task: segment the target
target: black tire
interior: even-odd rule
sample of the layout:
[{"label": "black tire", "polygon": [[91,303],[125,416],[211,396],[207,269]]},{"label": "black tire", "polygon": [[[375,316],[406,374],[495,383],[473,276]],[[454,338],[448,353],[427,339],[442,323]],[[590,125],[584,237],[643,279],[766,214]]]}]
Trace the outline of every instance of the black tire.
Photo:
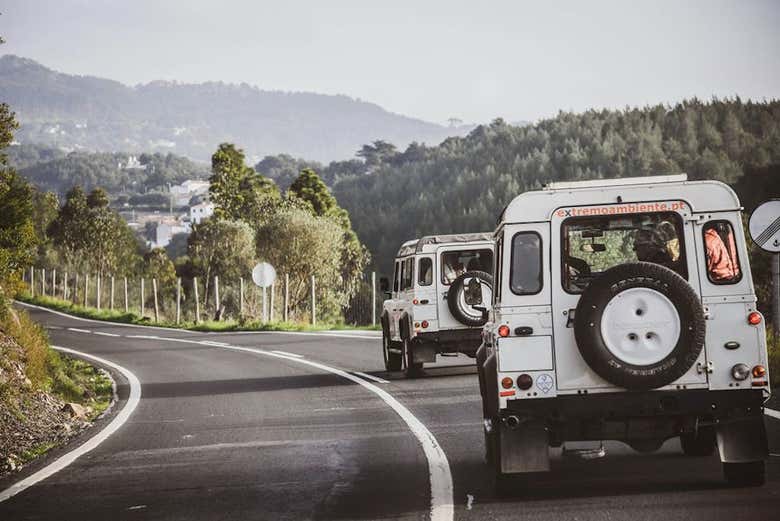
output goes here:
[{"label": "black tire", "polygon": [[630,447],[636,451],[640,453],[653,453],[660,449],[664,442],[664,439],[644,439],[640,440],[632,440],[627,442]]},{"label": "black tire", "polygon": [[[450,312],[456,320],[465,325],[471,327],[481,327],[487,322],[484,316],[475,316],[462,307],[460,296],[463,293],[465,281],[474,278],[478,279],[489,286],[492,291],[493,285],[493,277],[489,274],[485,272],[475,270],[462,274],[453,281],[447,293],[447,301]],[[487,302],[482,304],[488,307],[492,304]]]},{"label": "black tire", "polygon": [[414,378],[420,375],[423,367],[423,363],[413,363],[413,343],[407,336],[403,341],[402,355],[404,372],[407,378]]},{"label": "black tire", "polygon": [[[618,265],[609,269],[590,283],[582,295],[576,308],[574,332],[578,348],[584,360],[600,376],[615,385],[632,390],[649,390],[664,386],[680,378],[697,360],[704,345],[705,331],[704,313],[698,297],[692,287],[677,273],[661,265],[644,262],[637,262]],[[644,365],[634,365],[626,362],[611,352],[607,346],[601,332],[602,315],[610,301],[622,292],[633,288],[644,288],[654,290],[662,295],[672,303],[680,320],[680,333],[676,344],[668,355],[655,363]]]},{"label": "black tire", "polygon": [[392,342],[383,328],[383,334],[382,338],[383,346],[383,354],[385,369],[390,372],[400,371],[402,367],[402,354],[390,352],[390,348],[394,347]]},{"label": "black tire", "polygon": [[683,433],[680,437],[681,445],[684,455],[692,457],[701,457],[710,456],[714,454],[716,446],[716,433],[714,427],[709,426],[705,427],[700,427],[697,432]]},{"label": "black tire", "polygon": [[766,477],[765,463],[762,459],[761,461],[738,463],[723,463],[724,476],[729,485],[740,487],[750,487],[761,486],[765,483]]}]

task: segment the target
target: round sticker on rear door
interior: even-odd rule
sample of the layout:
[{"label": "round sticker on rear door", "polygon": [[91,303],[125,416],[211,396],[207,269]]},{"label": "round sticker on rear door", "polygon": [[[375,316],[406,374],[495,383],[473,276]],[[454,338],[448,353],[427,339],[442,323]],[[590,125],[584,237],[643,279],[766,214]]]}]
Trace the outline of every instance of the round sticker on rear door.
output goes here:
[{"label": "round sticker on rear door", "polygon": [[537,379],[537,386],[542,392],[546,394],[552,389],[553,385],[553,381],[552,377],[548,374],[541,374]]}]

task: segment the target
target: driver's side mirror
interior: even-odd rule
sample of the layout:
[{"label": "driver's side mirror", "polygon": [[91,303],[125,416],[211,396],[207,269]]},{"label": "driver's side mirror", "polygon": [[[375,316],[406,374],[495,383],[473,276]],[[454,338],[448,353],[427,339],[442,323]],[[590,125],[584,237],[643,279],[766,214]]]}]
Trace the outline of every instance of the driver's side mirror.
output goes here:
[{"label": "driver's side mirror", "polygon": [[381,277],[380,280],[380,290],[383,292],[389,292],[389,279],[386,277]]}]

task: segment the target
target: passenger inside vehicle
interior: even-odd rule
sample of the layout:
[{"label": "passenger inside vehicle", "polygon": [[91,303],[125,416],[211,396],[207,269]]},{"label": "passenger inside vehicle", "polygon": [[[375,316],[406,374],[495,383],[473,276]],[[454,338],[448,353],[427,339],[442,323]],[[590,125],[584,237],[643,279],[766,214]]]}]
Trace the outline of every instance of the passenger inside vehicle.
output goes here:
[{"label": "passenger inside vehicle", "polygon": [[740,279],[740,270],[737,258],[733,231],[730,223],[723,221],[716,221],[707,224],[704,229],[704,237],[708,276],[714,283],[725,283],[734,282]]}]

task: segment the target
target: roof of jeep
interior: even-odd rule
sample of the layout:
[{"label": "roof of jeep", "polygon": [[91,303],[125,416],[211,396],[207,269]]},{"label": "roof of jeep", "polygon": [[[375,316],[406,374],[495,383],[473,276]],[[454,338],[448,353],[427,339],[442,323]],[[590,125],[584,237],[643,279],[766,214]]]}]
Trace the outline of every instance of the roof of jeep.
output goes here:
[{"label": "roof of jeep", "polygon": [[522,193],[513,199],[504,210],[499,219],[499,223],[515,223],[549,221],[555,210],[567,207],[595,206],[604,205],[641,203],[661,201],[685,201],[694,212],[721,211],[739,210],[741,206],[735,192],[727,185],[719,181],[710,180],[702,181],[687,181],[687,175],[676,175],[594,180],[575,182],[552,183],[541,190]]},{"label": "roof of jeep", "polygon": [[487,241],[493,242],[493,236],[492,232],[484,232],[480,233],[455,234],[439,235],[435,235],[425,236],[419,239],[404,242],[395,257],[400,257],[416,253],[421,253],[426,245],[437,245],[453,243],[465,243]]}]

